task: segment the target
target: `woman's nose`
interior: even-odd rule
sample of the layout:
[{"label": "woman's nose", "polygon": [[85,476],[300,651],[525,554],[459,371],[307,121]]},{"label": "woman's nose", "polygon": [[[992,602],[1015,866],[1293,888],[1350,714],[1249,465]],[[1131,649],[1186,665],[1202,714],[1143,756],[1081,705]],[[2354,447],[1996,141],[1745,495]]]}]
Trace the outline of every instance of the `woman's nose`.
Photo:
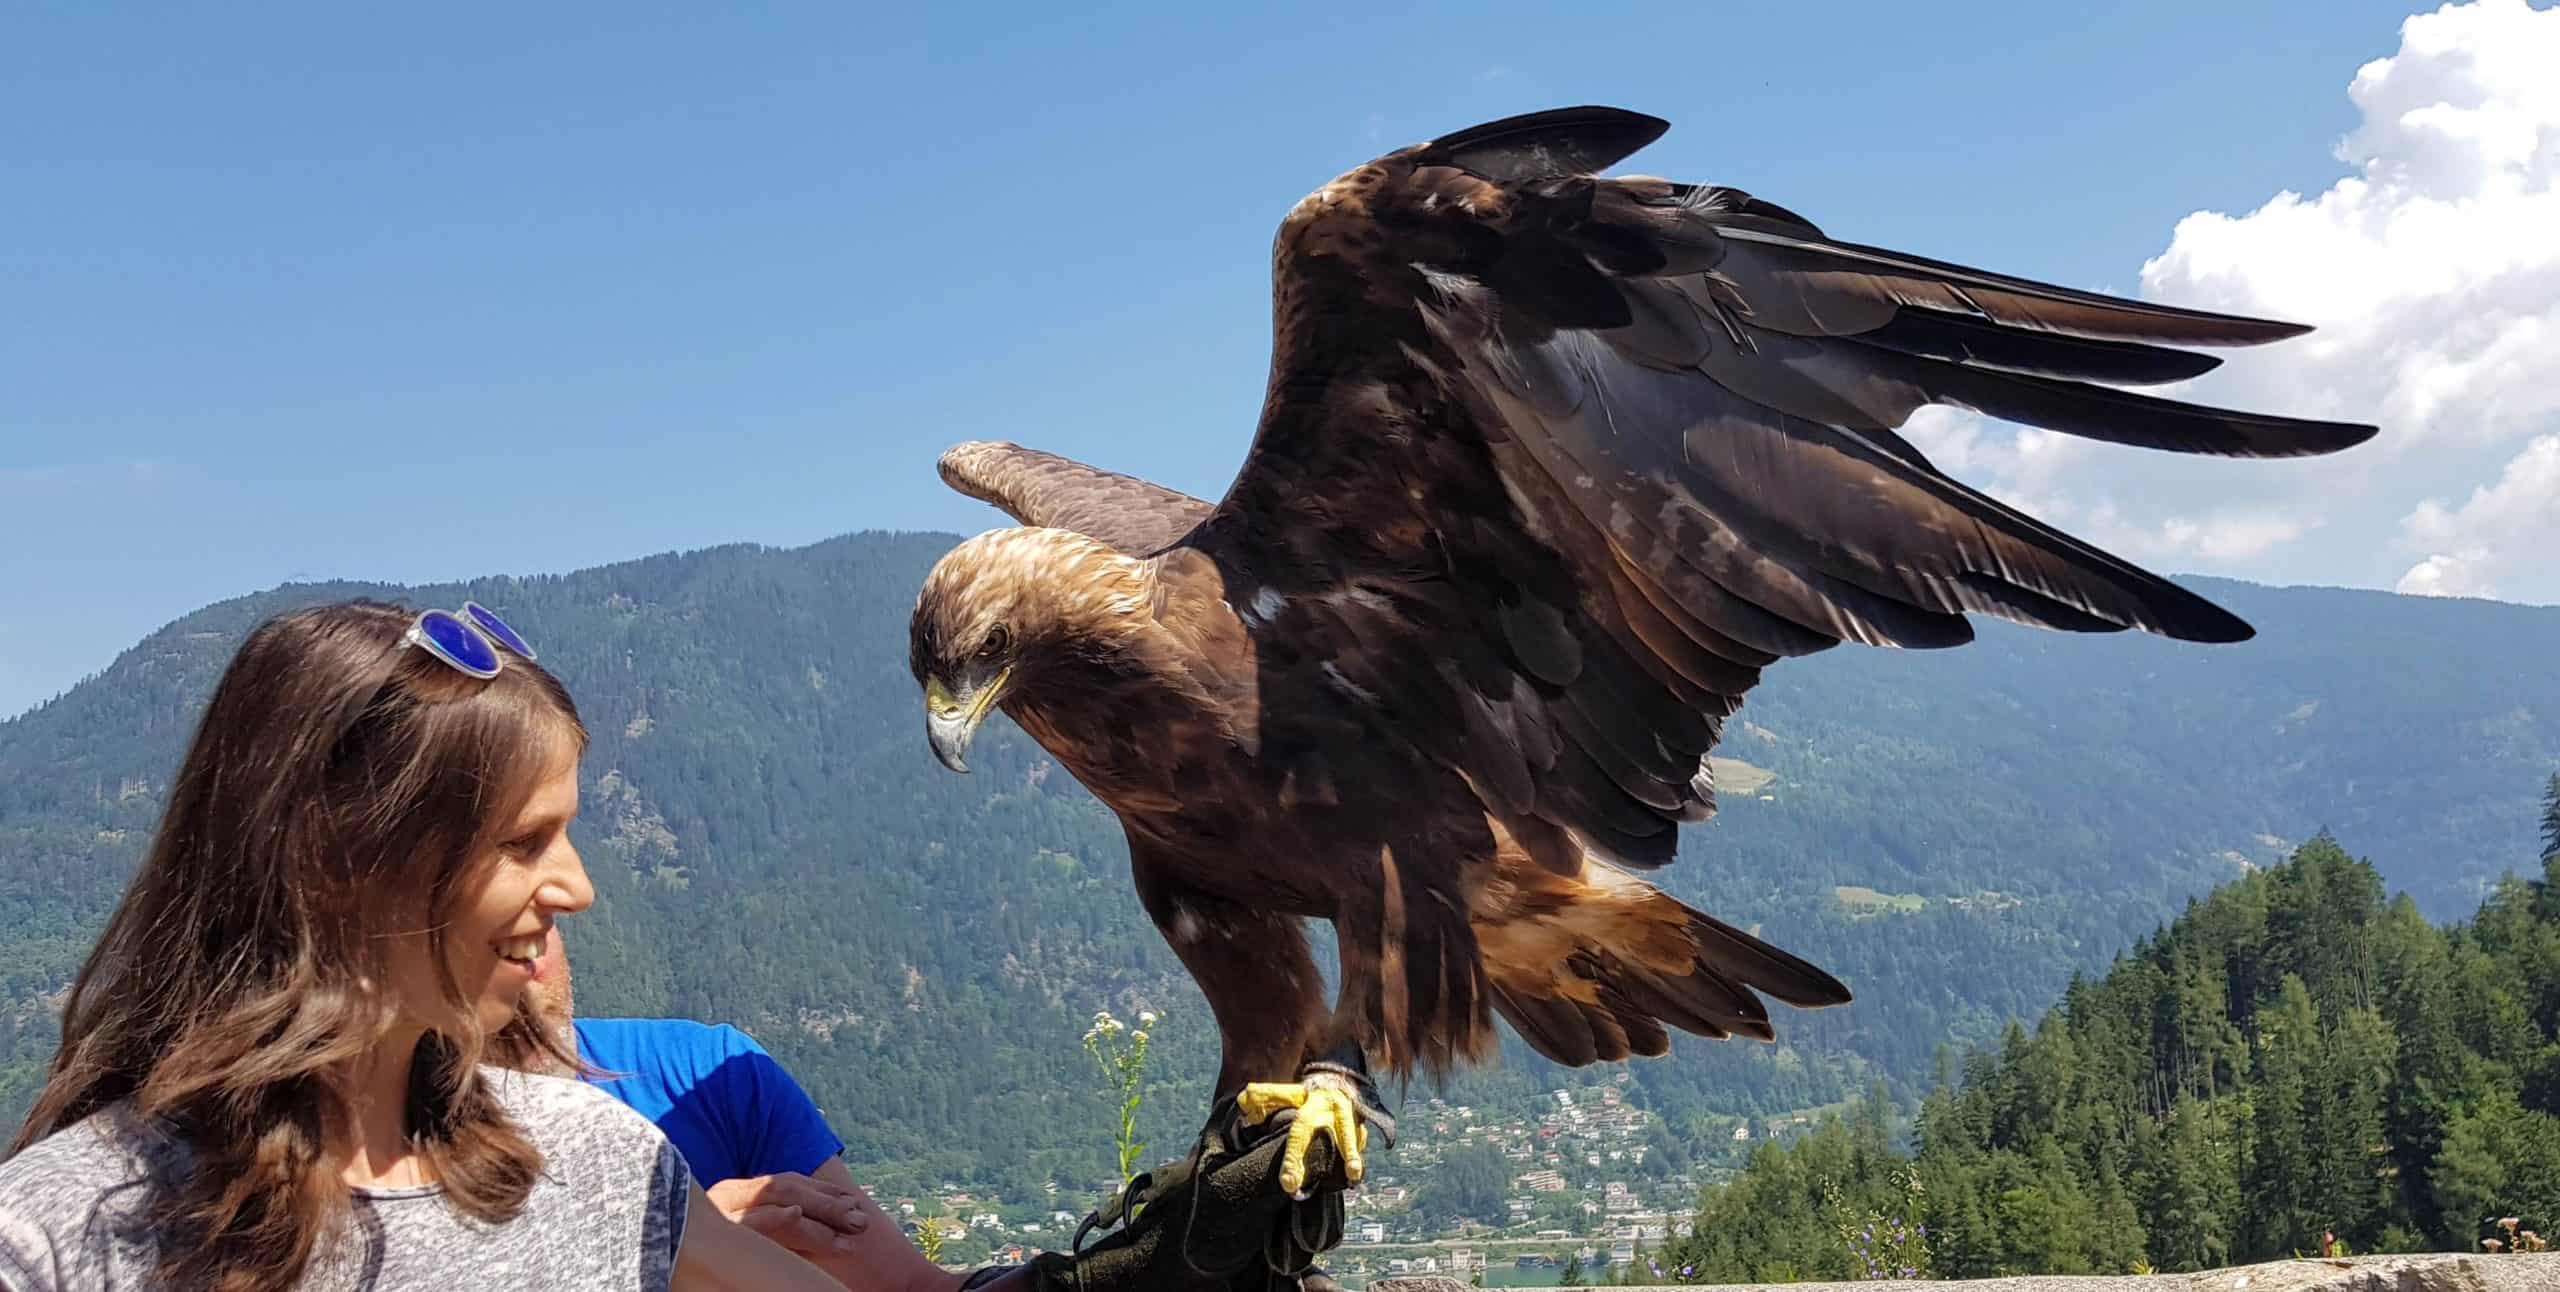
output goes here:
[{"label": "woman's nose", "polygon": [[560,859],[541,890],[544,904],[555,911],[564,912],[582,911],[593,905],[594,891],[578,851],[564,841],[559,849]]}]

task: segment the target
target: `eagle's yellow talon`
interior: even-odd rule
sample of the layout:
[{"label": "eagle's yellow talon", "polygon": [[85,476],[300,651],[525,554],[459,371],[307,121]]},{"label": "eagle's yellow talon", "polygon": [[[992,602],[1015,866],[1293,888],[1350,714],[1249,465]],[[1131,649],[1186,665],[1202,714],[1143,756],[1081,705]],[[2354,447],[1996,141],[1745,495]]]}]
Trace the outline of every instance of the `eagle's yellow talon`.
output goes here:
[{"label": "eagle's yellow talon", "polygon": [[1306,1152],[1318,1130],[1325,1132],[1340,1154],[1346,1179],[1356,1184],[1364,1177],[1367,1130],[1354,1099],[1346,1092],[1327,1087],[1290,1083],[1249,1083],[1237,1097],[1238,1108],[1248,1125],[1259,1125],[1284,1108],[1298,1111],[1284,1146],[1278,1184],[1293,1196],[1303,1189],[1306,1178]]}]

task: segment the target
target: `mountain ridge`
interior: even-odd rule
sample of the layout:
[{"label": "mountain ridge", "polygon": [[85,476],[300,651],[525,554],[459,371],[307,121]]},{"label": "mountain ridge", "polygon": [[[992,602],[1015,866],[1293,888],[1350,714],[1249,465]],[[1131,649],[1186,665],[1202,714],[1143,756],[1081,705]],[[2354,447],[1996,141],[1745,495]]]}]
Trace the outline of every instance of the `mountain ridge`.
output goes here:
[{"label": "mountain ridge", "polygon": [[[921,1176],[1089,1175],[1099,1100],[1071,1084],[1081,1020],[1097,1007],[1171,1006],[1150,1139],[1172,1144],[1196,1124],[1210,1056],[1202,1009],[1130,894],[1116,823],[1010,724],[991,724],[975,777],[949,776],[927,754],[903,636],[916,582],[955,536],[863,531],[796,548],[734,543],[552,574],[421,585],[298,583],[226,600],[170,622],[66,694],[0,726],[0,1016],[0,1111],[13,1114],[49,1041],[38,1000],[60,986],[137,856],[203,694],[248,626],[284,606],[360,594],[445,606],[471,595],[506,612],[571,686],[594,732],[580,841],[599,875],[600,906],[571,925],[583,1001],[614,1012],[670,1012],[748,1024],[809,1080],[862,1160]],[[1673,891],[1842,973],[1862,999],[1843,1010],[1779,1014],[1779,1046],[1682,1044],[1674,1060],[1633,1064],[1642,1097],[1683,1135],[1724,1117],[1832,1103],[1876,1075],[1915,1095],[1938,1045],[1986,1042],[2219,880],[2331,826],[2441,919],[2474,905],[2504,859],[2528,853],[2538,784],[2560,760],[2560,681],[2537,662],[2560,657],[2560,609],[2198,579],[2185,581],[2259,626],[2254,642],[2206,649],[2133,636],[2072,637],[1984,623],[1980,642],[1946,653],[1839,649],[1772,669],[1718,750],[1774,778],[1683,838],[1682,860],[1661,874]],[[1553,1071],[1513,1046],[1500,1070],[1461,1078],[1460,1094],[1492,1102],[1543,1089]],[[1922,898],[1919,910],[1846,911],[1840,887]]]}]

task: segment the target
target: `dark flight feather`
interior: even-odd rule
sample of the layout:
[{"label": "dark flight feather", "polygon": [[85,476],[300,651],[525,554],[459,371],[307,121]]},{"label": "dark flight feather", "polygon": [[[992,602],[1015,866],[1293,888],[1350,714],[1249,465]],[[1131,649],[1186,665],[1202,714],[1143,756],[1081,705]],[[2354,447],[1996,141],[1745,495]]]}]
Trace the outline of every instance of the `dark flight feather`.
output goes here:
[{"label": "dark flight feather", "polygon": [[2181,308],[2100,295],[1888,250],[1825,239],[1811,232],[1753,219],[1722,221],[1705,214],[1729,248],[1718,270],[1752,306],[1755,324],[1802,335],[1850,335],[1884,325],[1904,305],[1976,314],[1995,324],[2109,340],[2179,344],[2252,345],[2298,336],[2312,330],[2306,326]]},{"label": "dark flight feather", "polygon": [[2007,328],[1971,315],[1905,306],[1882,326],[1857,335],[1864,344],[1914,355],[2041,376],[2134,385],[2166,383],[2194,378],[2221,365],[2219,357],[2158,346]]}]

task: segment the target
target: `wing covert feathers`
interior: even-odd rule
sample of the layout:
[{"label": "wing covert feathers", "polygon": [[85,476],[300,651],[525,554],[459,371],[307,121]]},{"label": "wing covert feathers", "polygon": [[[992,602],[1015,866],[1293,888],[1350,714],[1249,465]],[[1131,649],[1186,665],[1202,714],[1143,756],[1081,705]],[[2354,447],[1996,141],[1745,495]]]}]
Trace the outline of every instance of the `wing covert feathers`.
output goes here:
[{"label": "wing covert feathers", "polygon": [[972,441],[949,448],[937,462],[940,477],[955,490],[998,507],[1024,525],[1071,530],[1104,542],[1128,555],[1148,555],[1176,543],[1211,512],[1209,503],[1137,478],[1095,468],[1057,455],[1004,442]]},{"label": "wing covert feathers", "polygon": [[1654,141],[1670,128],[1667,121],[1614,108],[1589,106],[1542,111],[1490,122],[1448,135],[1425,147],[1425,155],[1436,163],[1458,167],[1488,179],[1522,181],[1560,174],[1587,173],[1604,169]]}]

